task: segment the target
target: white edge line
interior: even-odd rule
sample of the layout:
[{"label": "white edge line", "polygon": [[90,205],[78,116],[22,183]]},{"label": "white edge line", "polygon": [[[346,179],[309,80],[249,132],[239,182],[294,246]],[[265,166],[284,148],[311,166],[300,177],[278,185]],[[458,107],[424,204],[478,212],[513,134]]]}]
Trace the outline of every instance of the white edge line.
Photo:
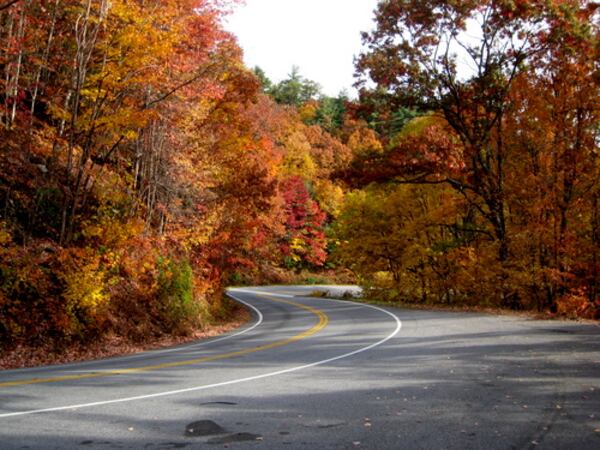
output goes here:
[{"label": "white edge line", "polygon": [[[120,357],[116,357],[120,360],[123,359],[127,360],[173,352],[177,351],[194,349],[197,347],[203,346],[240,336],[253,330],[263,323],[263,315],[257,308],[241,300],[237,299],[236,300],[253,310],[257,316],[257,321],[250,326],[239,331],[219,337],[213,338],[208,337],[206,338],[201,338],[195,342],[179,345],[173,348],[156,350],[151,350],[135,355],[128,355]],[[90,364],[98,361],[88,361]]]},{"label": "white edge line", "polygon": [[286,298],[296,298],[296,296],[287,294],[279,294],[266,291],[261,291],[249,289],[237,288],[233,288],[227,291],[227,295],[229,295],[233,298],[234,298],[238,301],[240,300],[230,295],[230,291],[245,293],[264,295],[268,295],[277,297]]},{"label": "white edge line", "polygon": [[[150,394],[103,401],[94,402],[65,406],[33,410],[0,414],[0,418],[5,418],[51,412],[62,411],[136,401],[180,394],[204,390],[262,379],[294,372],[326,364],[365,352],[383,344],[397,335],[401,331],[402,323],[396,315],[388,311],[376,306],[365,304],[359,304],[362,306],[380,311],[393,318],[396,323],[396,327],[393,332],[384,338],[374,343],[362,348],[347,353],[323,360],[303,365],[277,371],[218,383]],[[292,296],[261,291],[237,290],[240,292],[244,292],[262,295],[268,295],[288,298]],[[257,308],[234,296],[228,290],[227,294],[235,300],[250,307],[259,314],[259,320],[262,321],[262,315]],[[329,301],[348,303],[347,301],[332,299],[326,299]]]},{"label": "white edge line", "polygon": [[[240,299],[234,299],[253,310],[257,314],[257,319],[255,323],[248,327],[234,333],[228,334],[224,336],[212,339],[210,338],[201,338],[199,341],[186,344],[170,349],[151,351],[150,354],[152,355],[172,352],[180,350],[186,350],[195,348],[196,346],[200,346],[210,344],[221,341],[230,339],[242,335],[251,331],[263,323],[263,314],[254,306]],[[141,357],[146,355],[140,355]]]},{"label": "white edge line", "polygon": [[[257,319],[252,325],[239,331],[232,333],[228,333],[224,336],[213,338],[208,337],[200,339],[194,342],[178,345],[172,348],[164,349],[147,350],[136,354],[117,356],[94,360],[84,361],[54,365],[44,367],[26,368],[11,370],[11,373],[18,374],[19,372],[42,371],[50,368],[68,372],[91,372],[85,368],[86,366],[104,362],[119,363],[124,363],[145,357],[154,356],[185,350],[191,350],[236,337],[240,336],[253,330],[262,324],[263,320],[263,315],[258,309],[242,300],[236,298],[235,300],[250,308],[256,313]],[[112,368],[103,371],[112,371],[116,369]],[[103,370],[94,370],[94,372],[102,372]]]},{"label": "white edge line", "polygon": [[[257,316],[257,321],[248,327],[236,332],[212,339],[210,338],[201,338],[197,341],[177,346],[173,348],[157,350],[151,350],[138,355],[125,356],[121,357],[127,360],[147,356],[151,356],[178,351],[195,349],[197,347],[203,346],[217,342],[230,339],[242,335],[251,331],[263,323],[263,314],[258,309],[242,300],[234,299],[253,310]],[[95,361],[90,361],[90,363],[97,362]]]}]

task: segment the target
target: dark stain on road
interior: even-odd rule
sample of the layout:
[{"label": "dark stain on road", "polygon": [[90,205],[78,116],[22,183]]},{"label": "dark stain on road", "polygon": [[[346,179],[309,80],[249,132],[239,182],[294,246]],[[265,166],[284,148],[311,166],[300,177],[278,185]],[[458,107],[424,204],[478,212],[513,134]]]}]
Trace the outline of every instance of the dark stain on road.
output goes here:
[{"label": "dark stain on road", "polygon": [[197,437],[217,435],[224,434],[228,432],[215,422],[211,420],[201,420],[199,421],[193,422],[187,425],[185,429],[185,437]]},{"label": "dark stain on road", "polygon": [[316,421],[304,423],[303,426],[307,428],[311,428],[326,429],[340,427],[346,425],[346,422],[342,421],[334,421],[320,420],[316,420]]},{"label": "dark stain on road", "polygon": [[240,433],[236,433],[221,437],[217,437],[209,439],[206,443],[213,444],[227,444],[236,442],[240,442],[261,440],[262,436],[250,433],[242,432]]},{"label": "dark stain on road", "polygon": [[344,425],[343,421],[342,423],[331,423],[319,425],[316,427],[320,429],[325,429],[339,427]]},{"label": "dark stain on road", "polygon": [[168,442],[166,443],[160,444],[159,448],[162,449],[174,449],[185,448],[189,445],[188,443]]},{"label": "dark stain on road", "polygon": [[575,331],[567,329],[549,329],[548,331],[552,333],[559,334],[576,334]]},{"label": "dark stain on road", "polygon": [[202,406],[211,405],[221,405],[234,406],[238,404],[234,402],[224,401],[214,401],[212,402],[207,402],[199,404]]}]

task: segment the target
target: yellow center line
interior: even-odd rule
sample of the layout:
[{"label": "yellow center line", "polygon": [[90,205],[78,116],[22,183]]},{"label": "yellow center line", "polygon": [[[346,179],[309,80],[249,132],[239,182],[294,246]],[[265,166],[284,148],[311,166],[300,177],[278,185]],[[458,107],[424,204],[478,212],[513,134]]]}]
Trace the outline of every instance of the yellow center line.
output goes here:
[{"label": "yellow center line", "polygon": [[327,326],[329,319],[325,313],[315,308],[305,305],[287,300],[269,298],[269,300],[288,304],[303,309],[312,313],[318,317],[318,323],[309,329],[301,333],[286,339],[248,349],[236,351],[218,355],[174,362],[151,365],[133,368],[118,369],[102,372],[94,372],[85,374],[73,375],[67,375],[44,378],[35,378],[31,379],[0,382],[0,388],[5,387],[19,386],[63,381],[80,380],[151,371],[168,368],[187,366],[202,363],[216,361],[246,355],[257,352],[276,348],[284,346],[306,338],[315,334]]}]

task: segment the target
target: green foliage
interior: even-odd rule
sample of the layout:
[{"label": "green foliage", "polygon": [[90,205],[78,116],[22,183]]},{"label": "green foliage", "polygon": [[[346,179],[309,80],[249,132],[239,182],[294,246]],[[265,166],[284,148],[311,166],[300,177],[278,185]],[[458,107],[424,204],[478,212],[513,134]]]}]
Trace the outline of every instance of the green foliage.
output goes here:
[{"label": "green foliage", "polygon": [[198,324],[200,310],[199,306],[194,297],[194,291],[193,274],[190,262],[186,260],[178,261],[170,258],[166,258],[159,261],[158,266],[158,276],[157,280],[158,286],[157,292],[160,308],[168,328],[174,330],[184,330],[191,324]]},{"label": "green foliage", "polygon": [[341,93],[338,97],[333,97],[323,96],[319,99],[318,106],[313,124],[318,124],[324,129],[331,133],[334,133],[342,127],[344,120],[344,116],[346,112],[346,104],[349,100],[345,93]]},{"label": "green foliage", "polygon": [[400,107],[390,113],[375,112],[368,118],[369,125],[377,130],[381,135],[390,139],[392,138],[404,130],[406,125],[414,119],[419,117],[422,114],[413,109],[402,107]]},{"label": "green foliage", "polygon": [[254,74],[255,74],[259,81],[261,86],[261,88],[264,93],[268,93],[272,89],[273,85],[272,81],[269,79],[263,69],[256,65],[253,69]]},{"label": "green foliage", "polygon": [[303,283],[308,285],[327,284],[327,279],[322,277],[309,276],[309,277],[304,278]]},{"label": "green foliage", "polygon": [[306,79],[300,75],[298,66],[293,66],[288,78],[274,85],[267,91],[274,99],[278,103],[287,105],[300,106],[310,100],[318,97],[321,89],[317,83],[311,80]]},{"label": "green foliage", "polygon": [[237,286],[244,284],[246,280],[246,277],[242,274],[236,271],[236,272],[231,273],[229,280],[230,285]]}]

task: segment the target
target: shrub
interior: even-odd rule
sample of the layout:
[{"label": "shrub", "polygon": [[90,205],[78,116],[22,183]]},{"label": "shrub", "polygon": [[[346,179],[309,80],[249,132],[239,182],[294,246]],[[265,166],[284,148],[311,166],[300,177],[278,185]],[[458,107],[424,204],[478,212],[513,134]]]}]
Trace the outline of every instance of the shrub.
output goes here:
[{"label": "shrub", "polygon": [[65,284],[65,289],[63,295],[66,302],[67,311],[71,318],[73,330],[77,333],[83,333],[85,327],[100,325],[101,321],[99,313],[107,307],[109,301],[109,297],[106,287],[107,282],[105,272],[99,267],[97,262],[93,261],[71,271],[67,272],[63,277]]},{"label": "shrub", "polygon": [[179,261],[169,258],[167,258],[159,261],[158,286],[158,299],[162,315],[166,325],[171,330],[181,332],[187,331],[191,326],[199,325],[200,319],[200,308],[194,297],[194,285],[193,272],[188,260]]}]

